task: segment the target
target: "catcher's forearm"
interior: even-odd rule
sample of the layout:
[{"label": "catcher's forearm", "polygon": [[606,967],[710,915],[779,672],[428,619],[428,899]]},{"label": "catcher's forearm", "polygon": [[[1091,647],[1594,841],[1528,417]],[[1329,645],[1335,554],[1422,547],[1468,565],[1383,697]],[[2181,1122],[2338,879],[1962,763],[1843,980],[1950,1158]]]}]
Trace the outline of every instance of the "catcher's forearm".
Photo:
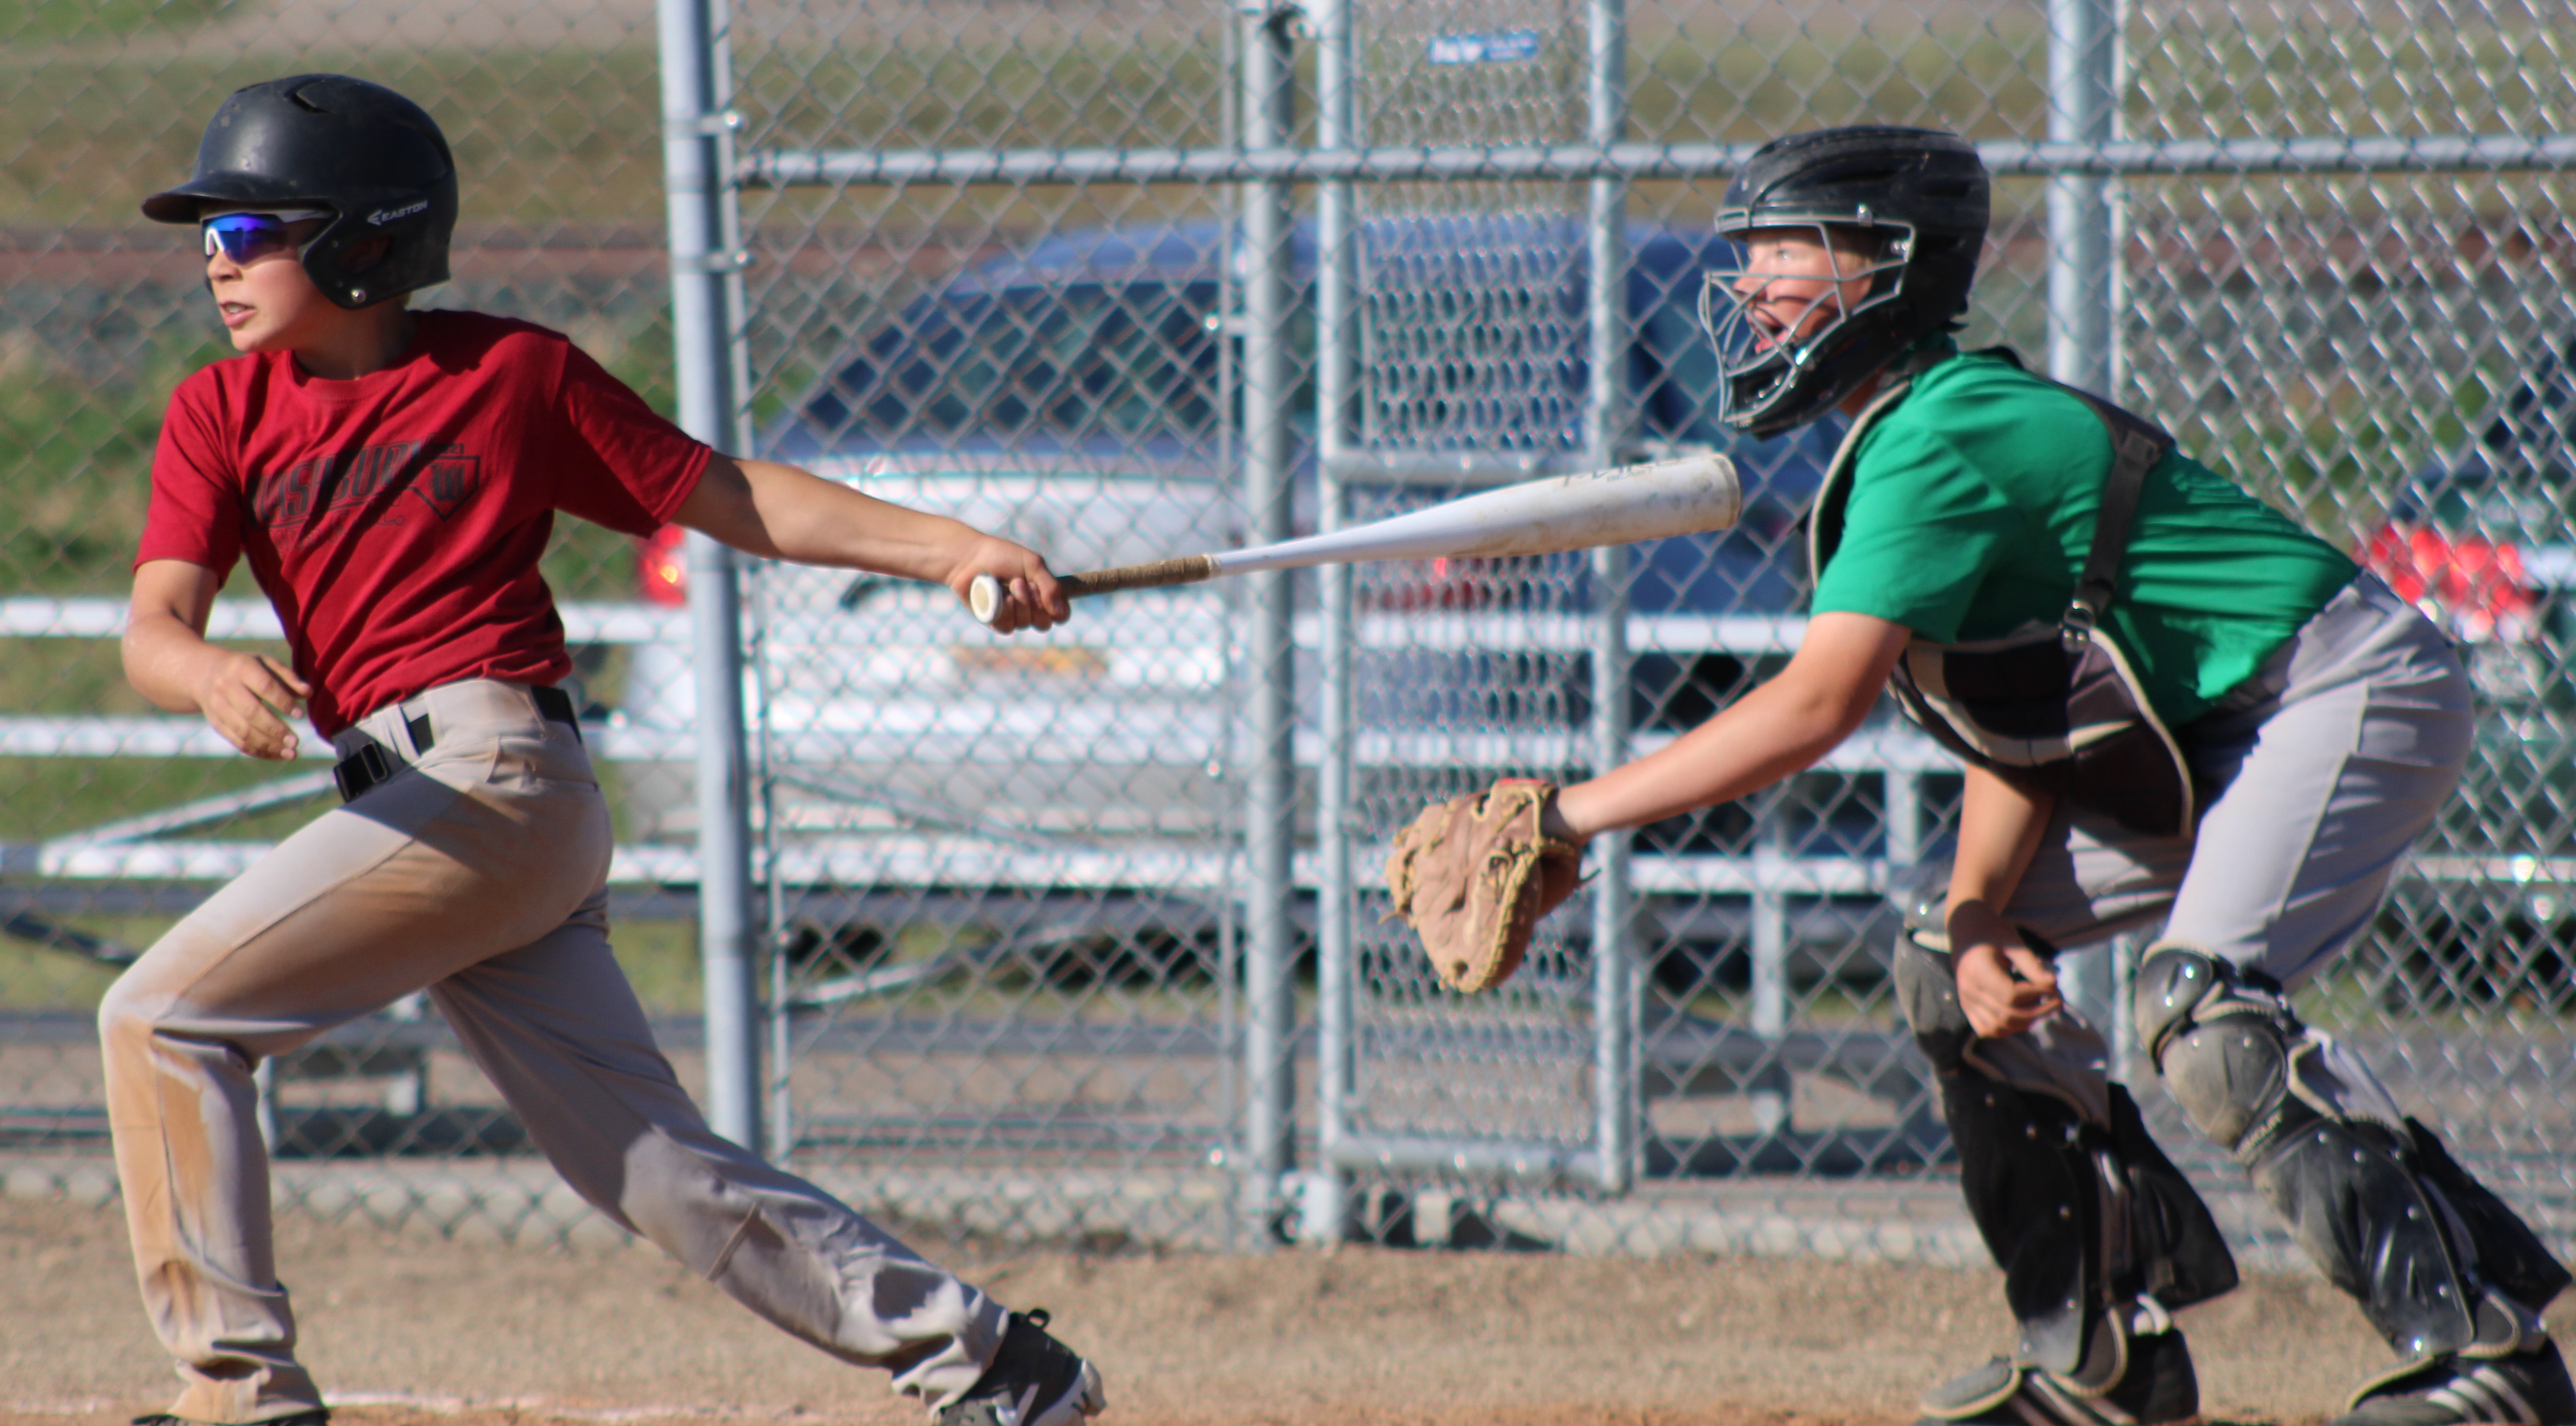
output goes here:
[{"label": "catcher's forearm", "polygon": [[1787,700],[1760,700],[1761,689],[1743,701],[1659,751],[1562,790],[1556,804],[1565,826],[1559,834],[1582,839],[1607,831],[1640,826],[1747,796],[1814,764],[1852,730],[1835,723],[1820,732],[1816,721],[1765,705]]},{"label": "catcher's forearm", "polygon": [[1563,790],[1556,801],[1569,835],[1579,838],[1618,828],[1634,827],[1746,796],[1814,764],[1865,720],[1911,634],[1905,627],[1870,616],[1839,612],[1816,615],[1790,666],[1698,728],[1655,753]]},{"label": "catcher's forearm", "polygon": [[1989,771],[1969,766],[1962,803],[1959,834],[1947,896],[1950,907],[1974,900],[1999,908],[2008,904],[2036,851],[2054,805],[2051,797],[2022,791]]}]

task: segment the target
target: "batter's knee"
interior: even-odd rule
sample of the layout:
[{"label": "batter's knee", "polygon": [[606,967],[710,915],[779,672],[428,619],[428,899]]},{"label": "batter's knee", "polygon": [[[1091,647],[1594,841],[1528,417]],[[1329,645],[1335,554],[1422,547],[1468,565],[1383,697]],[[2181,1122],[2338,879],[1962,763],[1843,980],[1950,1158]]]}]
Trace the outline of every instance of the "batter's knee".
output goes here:
[{"label": "batter's knee", "polygon": [[120,1082],[140,1085],[152,1072],[156,1044],[170,1004],[170,998],[129,971],[110,986],[100,1001],[97,1018],[103,1065],[111,1090]]},{"label": "batter's knee", "polygon": [[96,1017],[101,1043],[112,1055],[120,1044],[148,1039],[156,1022],[156,1004],[162,997],[144,994],[131,973],[118,977],[102,996]]}]

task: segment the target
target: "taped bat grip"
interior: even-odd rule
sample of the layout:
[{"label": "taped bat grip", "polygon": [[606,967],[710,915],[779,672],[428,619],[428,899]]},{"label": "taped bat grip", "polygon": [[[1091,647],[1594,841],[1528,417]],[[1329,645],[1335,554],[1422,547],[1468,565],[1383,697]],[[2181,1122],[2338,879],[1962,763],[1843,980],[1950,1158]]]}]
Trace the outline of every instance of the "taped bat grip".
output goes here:
[{"label": "taped bat grip", "polygon": [[1200,554],[1141,564],[1060,576],[1059,583],[1069,599],[1127,589],[1162,587],[1199,582],[1212,578],[1219,572],[1213,556]]},{"label": "taped bat grip", "polygon": [[[1215,556],[1198,554],[1142,564],[1058,576],[1059,586],[1069,600],[1126,589],[1162,587],[1206,581],[1221,572]],[[990,575],[978,575],[970,587],[970,610],[980,622],[990,624],[998,611],[1003,593],[999,581]]]}]

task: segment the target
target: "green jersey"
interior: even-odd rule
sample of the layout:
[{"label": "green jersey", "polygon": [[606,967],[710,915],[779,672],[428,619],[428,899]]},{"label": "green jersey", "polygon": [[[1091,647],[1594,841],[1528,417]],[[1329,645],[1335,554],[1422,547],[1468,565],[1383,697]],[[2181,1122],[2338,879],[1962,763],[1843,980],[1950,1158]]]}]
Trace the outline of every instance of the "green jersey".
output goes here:
[{"label": "green jersey", "polygon": [[[1845,473],[1818,497],[1816,612],[1858,612],[1901,624],[1923,639],[1945,644],[1999,637],[2063,615],[2089,548],[2112,451],[2103,424],[2079,398],[2021,368],[2004,352],[1948,354],[1913,377],[1910,392],[1862,431]],[[2171,726],[2191,720],[2252,672],[2358,573],[2351,559],[2208,468],[2175,450],[2148,473],[2106,625],[2128,658],[2157,714]]]}]

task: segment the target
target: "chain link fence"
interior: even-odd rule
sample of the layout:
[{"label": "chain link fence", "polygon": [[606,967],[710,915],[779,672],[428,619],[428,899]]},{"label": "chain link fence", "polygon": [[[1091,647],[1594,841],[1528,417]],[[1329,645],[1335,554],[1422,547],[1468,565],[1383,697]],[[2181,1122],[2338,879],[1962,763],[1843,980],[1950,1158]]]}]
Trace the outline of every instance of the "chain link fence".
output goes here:
[{"label": "chain link fence", "polygon": [[[1244,1248],[1290,1236],[1607,1251],[1821,1251],[1979,1263],[1928,1080],[1889,995],[1890,886],[1943,851],[1959,797],[1956,770],[1889,716],[1775,791],[1620,838],[1507,992],[1469,1003],[1432,985],[1373,887],[1385,839],[1423,803],[1509,771],[1569,777],[1669,740],[1782,666],[1802,630],[1803,515],[1835,433],[1748,444],[1719,429],[1696,305],[1723,176],[1762,138],[1818,123],[1925,122],[1977,137],[2002,179],[1972,333],[2157,417],[2203,457],[2380,568],[2464,640],[2484,700],[2479,753],[2464,788],[2369,936],[2301,998],[2557,1241],[2575,1239],[2570,881],[2568,414],[2576,340],[2564,211],[2576,124],[2556,12],[2416,4],[1702,4],[1552,0],[1318,0],[1307,8],[1058,3],[542,3],[2,0],[0,410],[14,450],[1,786],[0,1148],[13,1189],[109,1191],[90,1011],[115,965],[321,801],[319,768],[281,779],[123,690],[113,643],[159,407],[178,376],[217,354],[188,236],[134,218],[231,86],[299,69],[343,69],[405,89],[449,127],[467,180],[456,284],[430,297],[558,325],[702,435],[1025,538],[1066,569],[1130,562],[1375,518],[1496,482],[1708,445],[1736,455],[1748,489],[1737,529],[1592,557],[1387,565],[1102,599],[1053,636],[990,639],[933,592],[566,530],[547,566],[582,652],[590,735],[618,800],[617,941],[670,1046],[726,1127],[924,1236]],[[309,1206],[543,1237],[591,1229],[439,1026],[399,1006],[272,1067],[281,1192]],[[2150,1120],[2257,1257],[2286,1249],[2236,1173],[2150,1088]],[[2075,958],[2076,994],[2117,1025],[2125,949]],[[274,629],[236,586],[218,628],[248,640]],[[736,801],[701,795],[707,758],[739,760]]]}]

